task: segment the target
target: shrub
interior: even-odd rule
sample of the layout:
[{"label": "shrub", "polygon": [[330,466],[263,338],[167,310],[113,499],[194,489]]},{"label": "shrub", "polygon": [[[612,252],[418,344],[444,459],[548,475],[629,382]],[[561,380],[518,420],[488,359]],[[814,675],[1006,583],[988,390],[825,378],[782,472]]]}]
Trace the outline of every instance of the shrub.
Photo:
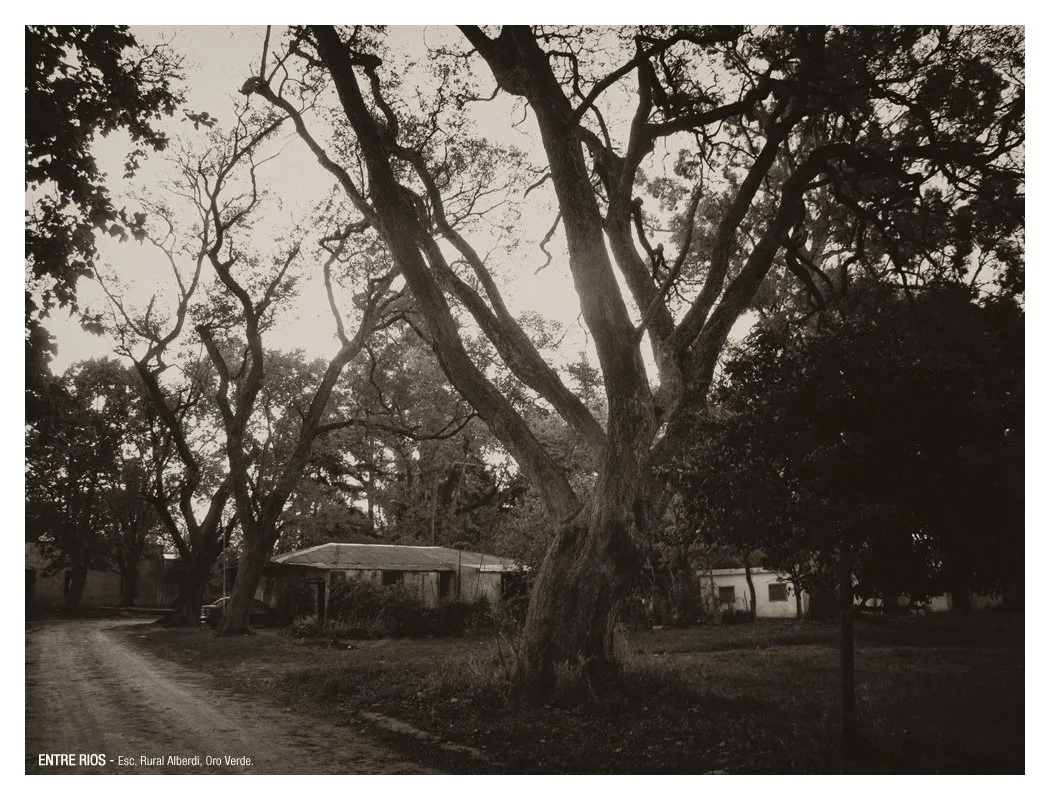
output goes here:
[{"label": "shrub", "polygon": [[398,587],[383,587],[367,581],[348,580],[332,585],[328,602],[328,616],[332,618],[361,621],[366,620],[378,623],[392,590]]},{"label": "shrub", "polygon": [[329,619],[321,622],[314,617],[298,617],[289,625],[282,630],[284,634],[293,638],[306,639],[322,643],[326,646],[331,646],[346,639],[363,638],[358,631],[345,623],[338,620]]},{"label": "shrub", "polygon": [[490,618],[488,602],[483,599],[473,603],[454,600],[443,601],[436,608],[427,608],[422,600],[401,586],[383,586],[364,581],[346,580],[332,587],[328,608],[329,621],[336,621],[355,638],[446,636],[461,636],[467,628],[481,627]]},{"label": "shrub", "polygon": [[430,619],[431,614],[420,599],[410,595],[401,587],[381,587],[381,591],[386,594],[385,602],[380,609],[380,624],[385,636],[394,638],[399,637],[416,637],[429,635],[431,626]]},{"label": "shrub", "polygon": [[323,632],[323,624],[313,617],[297,617],[288,626],[283,629],[283,633],[293,638],[318,638]]},{"label": "shrub", "polygon": [[312,613],[316,599],[316,593],[313,585],[300,578],[292,578],[287,581],[285,590],[279,593],[276,604],[277,622],[281,625],[288,625],[298,618]]},{"label": "shrub", "polygon": [[731,610],[727,609],[721,614],[721,624],[726,625],[746,624],[754,621],[753,617],[749,611],[738,609]]}]

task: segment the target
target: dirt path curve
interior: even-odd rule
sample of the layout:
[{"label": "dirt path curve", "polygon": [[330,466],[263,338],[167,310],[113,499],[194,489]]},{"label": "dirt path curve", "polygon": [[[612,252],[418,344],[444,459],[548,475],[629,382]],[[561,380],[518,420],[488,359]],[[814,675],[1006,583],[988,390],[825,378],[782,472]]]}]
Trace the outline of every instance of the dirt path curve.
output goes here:
[{"label": "dirt path curve", "polygon": [[[243,698],[217,688],[209,677],[156,658],[121,641],[120,627],[136,621],[49,621],[26,629],[26,773],[116,773],[366,774],[417,773],[425,771],[352,729]],[[106,766],[48,766],[40,764],[40,753],[95,754],[106,754]],[[200,763],[169,764],[169,756],[198,759]],[[226,756],[250,758],[250,763],[227,763]],[[160,765],[142,759],[161,758]]]}]

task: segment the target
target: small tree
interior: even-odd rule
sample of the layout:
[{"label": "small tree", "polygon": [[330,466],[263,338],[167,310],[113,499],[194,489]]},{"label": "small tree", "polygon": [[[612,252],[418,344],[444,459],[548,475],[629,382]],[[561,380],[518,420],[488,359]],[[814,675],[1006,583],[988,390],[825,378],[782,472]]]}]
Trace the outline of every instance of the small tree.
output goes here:
[{"label": "small tree", "polygon": [[910,303],[893,287],[878,285],[855,289],[842,306],[828,308],[815,326],[774,320],[758,328],[726,364],[725,380],[717,394],[725,417],[677,462],[684,496],[709,498],[692,504],[693,523],[763,547],[771,561],[815,582],[832,576],[840,603],[844,729],[848,746],[856,742],[856,708],[853,684],[853,609],[856,595],[866,591],[893,606],[901,593],[921,601],[953,584],[961,561],[968,564],[962,592],[1003,585],[1019,573],[1021,561],[1003,564],[998,553],[1017,553],[1021,535],[1019,491],[1023,456],[1013,437],[1022,428],[1023,316],[1011,299],[976,300],[967,288],[943,284],[914,294]]}]

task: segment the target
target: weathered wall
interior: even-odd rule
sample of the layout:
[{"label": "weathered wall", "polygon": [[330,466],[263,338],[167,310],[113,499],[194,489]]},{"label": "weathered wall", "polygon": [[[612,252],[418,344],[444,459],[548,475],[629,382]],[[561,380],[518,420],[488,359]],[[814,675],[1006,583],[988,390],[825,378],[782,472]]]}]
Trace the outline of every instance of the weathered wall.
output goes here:
[{"label": "weathered wall", "polygon": [[[796,618],[796,605],[794,588],[788,581],[786,585],[787,591],[785,600],[770,600],[770,584],[784,583],[776,573],[762,569],[752,569],[752,578],[756,592],[756,616],[763,618]],[[732,587],[734,595],[733,602],[719,602],[719,610],[750,611],[750,595],[744,569],[737,570],[715,570],[711,573],[705,573],[700,576],[705,597],[711,595],[717,602],[718,594],[717,587]],[[803,615],[808,609],[808,596],[803,591]]]},{"label": "weathered wall", "polygon": [[476,570],[463,570],[462,581],[462,599],[467,602],[474,602],[482,598],[487,599],[491,606],[495,607],[499,602],[501,595],[501,572],[480,572]]},{"label": "weathered wall", "polygon": [[[120,602],[120,577],[116,573],[93,571],[89,571],[85,584],[81,600],[81,606],[114,606]],[[27,603],[47,607],[60,607],[66,604],[66,570],[59,570],[56,574],[48,575],[39,569],[35,574],[31,595],[27,596]]]},{"label": "weathered wall", "polygon": [[[481,572],[477,569],[463,568],[457,592],[457,576],[455,572],[445,571],[445,593],[442,597],[442,571],[402,571],[402,585],[406,591],[421,599],[426,606],[434,607],[444,599],[451,600],[459,598],[466,602],[471,602],[484,597],[494,606],[500,602],[502,583],[501,572]],[[382,585],[383,570],[367,569],[347,570],[309,570],[297,579],[323,581],[326,605],[334,585],[343,580],[352,580]],[[268,576],[263,579],[256,596],[267,604],[280,609],[283,601],[297,578],[289,576]],[[316,613],[316,601],[310,601],[311,613]]]},{"label": "weathered wall", "polygon": [[[61,568],[49,575],[48,563],[35,543],[27,542],[25,546],[26,590],[26,604],[47,607],[60,607],[66,604],[66,570]],[[144,559],[138,566],[135,605],[142,607],[164,607],[174,602],[174,597],[164,584],[164,559]],[[121,601],[121,577],[116,571],[90,570],[87,576],[80,605],[87,607],[116,606]]]},{"label": "weathered wall", "polygon": [[[402,571],[402,585],[407,591],[421,599],[426,606],[433,607],[441,601],[440,586],[440,573],[436,571],[407,571]],[[384,570],[357,569],[359,570],[333,570],[326,573],[326,588],[330,591],[334,575],[340,575],[345,579],[368,582],[378,585],[382,584]],[[337,577],[334,580],[338,581],[341,578]]]}]

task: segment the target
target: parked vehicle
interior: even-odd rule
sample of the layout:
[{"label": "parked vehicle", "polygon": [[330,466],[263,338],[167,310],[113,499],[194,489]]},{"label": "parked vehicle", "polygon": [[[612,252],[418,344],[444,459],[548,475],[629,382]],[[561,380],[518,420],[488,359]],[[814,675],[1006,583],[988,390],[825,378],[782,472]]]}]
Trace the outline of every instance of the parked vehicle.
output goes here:
[{"label": "parked vehicle", "polygon": [[[249,625],[253,627],[271,627],[276,625],[277,617],[277,610],[257,599],[253,599],[249,619]],[[216,629],[219,625],[225,612],[226,605],[229,601],[230,597],[222,597],[210,604],[201,607],[201,622],[207,624],[211,629]]]}]

